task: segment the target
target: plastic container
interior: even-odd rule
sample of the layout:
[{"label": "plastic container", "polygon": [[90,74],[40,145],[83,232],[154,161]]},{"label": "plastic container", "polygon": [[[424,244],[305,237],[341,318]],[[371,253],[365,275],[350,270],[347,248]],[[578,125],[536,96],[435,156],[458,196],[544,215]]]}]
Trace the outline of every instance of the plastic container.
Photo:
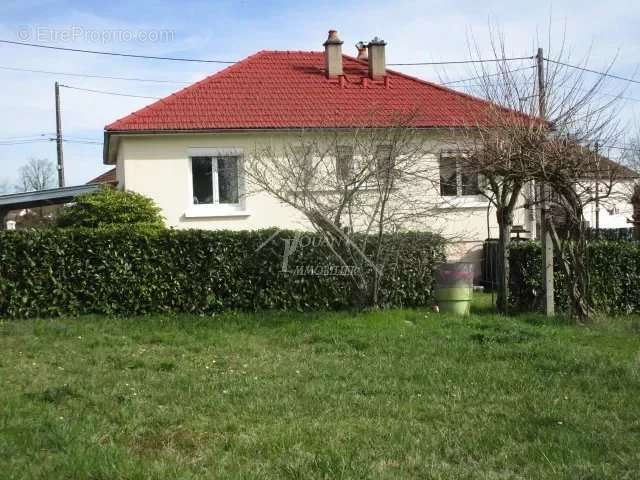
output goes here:
[{"label": "plastic container", "polygon": [[448,313],[458,315],[469,315],[473,292],[473,287],[474,269],[472,263],[462,262],[440,264],[437,269],[436,274],[435,298],[441,313]]}]

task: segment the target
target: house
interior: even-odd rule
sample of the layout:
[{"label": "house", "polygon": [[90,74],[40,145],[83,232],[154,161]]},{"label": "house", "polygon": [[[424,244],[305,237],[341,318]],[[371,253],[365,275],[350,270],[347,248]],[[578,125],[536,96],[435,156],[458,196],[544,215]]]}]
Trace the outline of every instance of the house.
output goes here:
[{"label": "house", "polygon": [[[103,159],[105,164],[114,165],[117,187],[138,192],[152,198],[159,206],[169,226],[179,228],[225,229],[298,228],[308,225],[302,215],[265,193],[246,196],[241,164],[244,154],[299,129],[352,129],[363,126],[386,127],[396,111],[415,110],[411,125],[421,130],[435,152],[429,160],[440,164],[440,178],[447,179],[434,194],[442,196],[443,219],[423,227],[441,231],[457,240],[449,256],[479,262],[483,239],[498,235],[495,219],[486,199],[479,193],[478,176],[466,175],[456,161],[437,149],[440,141],[453,130],[473,126],[489,106],[487,102],[436,84],[385,68],[386,43],[376,38],[356,58],[342,54],[342,44],[335,31],[330,31],[322,51],[261,51],[217,73],[106,126]],[[535,233],[535,214],[519,208],[514,222]],[[371,110],[378,112],[375,124],[371,124]]]},{"label": "house", "polygon": [[89,181],[85,185],[62,187],[37,191],[19,192],[10,194],[0,195],[0,229],[18,229],[50,226],[54,223],[58,210],[64,205],[73,201],[78,195],[97,192],[104,184],[117,185],[116,170],[112,169]]},{"label": "house", "polygon": [[93,184],[110,185],[114,185],[114,186],[118,184],[116,172],[115,167],[109,170],[88,181],[86,184],[89,185]]},{"label": "house", "polygon": [[0,196],[0,229],[5,229],[27,228],[52,225],[56,212],[63,205],[71,202],[79,195],[93,193],[99,190],[100,186],[94,183],[89,183],[85,185],[64,187],[35,191],[13,193]]}]

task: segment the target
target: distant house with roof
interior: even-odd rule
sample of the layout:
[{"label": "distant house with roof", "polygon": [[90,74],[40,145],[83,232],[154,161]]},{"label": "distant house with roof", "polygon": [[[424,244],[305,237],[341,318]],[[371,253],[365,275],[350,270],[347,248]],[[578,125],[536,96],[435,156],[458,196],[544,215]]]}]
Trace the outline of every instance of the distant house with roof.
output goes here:
[{"label": "distant house with roof", "polygon": [[[115,166],[115,181],[118,187],[148,195],[159,205],[169,226],[179,228],[225,229],[300,228],[306,222],[299,213],[265,193],[248,196],[244,195],[245,183],[241,168],[243,157],[260,145],[293,131],[304,129],[347,129],[389,126],[396,112],[412,110],[411,126],[423,130],[425,136],[436,144],[444,132],[474,126],[490,104],[485,101],[451,89],[388,69],[385,63],[385,42],[375,39],[367,45],[368,55],[357,58],[342,54],[340,41],[335,31],[331,31],[323,51],[261,51],[225,69],[106,126],[103,163]],[[467,176],[442,150],[430,159],[440,163],[440,177],[448,179],[438,192],[445,200],[446,218],[438,225],[425,225],[424,229],[437,228],[456,239],[455,257],[478,261],[483,239],[498,235],[494,215],[488,211],[488,201],[479,193],[478,176]],[[536,219],[526,209],[519,209],[515,221],[530,232],[536,232]],[[614,227],[625,221],[626,212],[618,211]],[[233,185],[232,191],[221,187],[223,181]],[[462,185],[462,178],[476,185]]]},{"label": "distant house with roof", "polygon": [[118,185],[116,170],[117,169],[113,168],[101,174],[85,183],[88,185],[94,184],[111,185]]}]

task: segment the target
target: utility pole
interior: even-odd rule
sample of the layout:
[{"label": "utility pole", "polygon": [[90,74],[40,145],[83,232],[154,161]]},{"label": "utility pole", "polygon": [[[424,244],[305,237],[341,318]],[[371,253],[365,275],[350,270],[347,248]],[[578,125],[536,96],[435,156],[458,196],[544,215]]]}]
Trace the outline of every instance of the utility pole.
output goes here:
[{"label": "utility pole", "polygon": [[595,153],[596,159],[595,163],[596,169],[595,176],[596,174],[595,191],[595,227],[596,239],[599,239],[600,233],[600,198],[599,194],[600,174],[600,168],[599,145],[599,141],[595,141]]},{"label": "utility pole", "polygon": [[[551,215],[547,198],[547,189],[544,183],[540,182],[539,188],[541,201],[541,231],[543,262],[544,266],[543,271],[543,275],[545,298],[545,313],[547,317],[555,316],[554,293],[554,249],[548,225],[551,220]],[[544,57],[542,48],[538,48],[536,57],[537,63],[538,94],[539,108],[539,115],[542,120],[546,122],[546,91],[544,67]]]},{"label": "utility pole", "polygon": [[58,185],[60,188],[65,186],[64,169],[62,134],[61,120],[60,103],[59,83],[56,80],[55,85],[55,100],[56,122],[56,134],[57,156]]}]

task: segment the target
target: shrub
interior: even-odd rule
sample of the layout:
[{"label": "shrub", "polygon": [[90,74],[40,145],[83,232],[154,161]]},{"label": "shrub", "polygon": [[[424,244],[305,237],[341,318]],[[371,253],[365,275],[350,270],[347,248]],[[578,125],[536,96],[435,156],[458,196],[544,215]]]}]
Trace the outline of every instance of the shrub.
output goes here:
[{"label": "shrub", "polygon": [[[130,315],[158,312],[190,312],[207,314],[229,309],[250,310],[271,309],[294,310],[350,308],[353,299],[349,277],[326,275],[313,276],[294,274],[299,266],[326,266],[334,263],[324,248],[299,247],[290,256],[288,272],[283,272],[283,238],[292,238],[296,232],[281,231],[269,242],[274,230],[232,232],[228,231],[175,230],[148,227],[125,228],[112,226],[99,229],[53,229],[38,231],[6,231],[0,233],[0,314],[12,317],[54,316],[92,313]],[[401,306],[427,305],[431,302],[434,265],[443,259],[443,242],[440,237],[424,233],[402,234],[397,265],[386,272],[382,290],[385,304]]]},{"label": "shrub", "polygon": [[590,228],[587,232],[588,238],[594,240],[604,240],[615,241],[619,240],[634,241],[634,229],[632,228],[601,229],[597,230],[594,228]]},{"label": "shrub", "polygon": [[[609,313],[619,313],[640,312],[640,243],[627,241],[593,241],[589,243],[587,263],[590,277],[588,296],[596,310]],[[510,257],[512,289],[511,294],[511,304],[519,309],[541,308],[543,295],[542,274],[542,252],[540,244],[536,242],[522,242],[512,244]],[[567,309],[566,280],[557,260],[554,275],[556,304],[559,310]]]},{"label": "shrub", "polygon": [[62,208],[57,219],[57,225],[61,227],[83,227],[96,228],[111,225],[121,225],[144,224],[162,226],[163,220],[159,209],[152,200],[138,193],[118,190],[110,187],[106,187],[97,192],[81,195],[75,198],[73,203]]}]

